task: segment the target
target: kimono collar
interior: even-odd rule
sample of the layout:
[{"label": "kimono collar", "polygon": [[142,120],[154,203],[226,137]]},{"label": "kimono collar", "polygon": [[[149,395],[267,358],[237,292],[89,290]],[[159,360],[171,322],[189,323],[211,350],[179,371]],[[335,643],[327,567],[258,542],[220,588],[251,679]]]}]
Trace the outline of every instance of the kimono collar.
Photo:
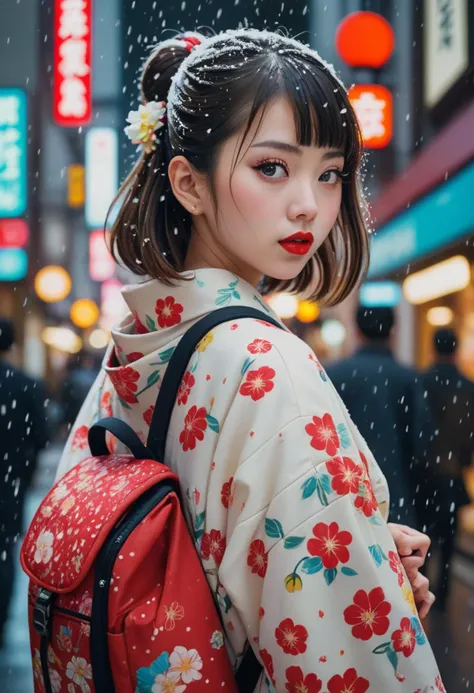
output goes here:
[{"label": "kimono collar", "polygon": [[169,287],[156,279],[139,284],[123,287],[123,297],[130,311],[119,326],[112,330],[112,337],[117,358],[123,364],[127,362],[120,354],[145,354],[167,346],[171,342],[179,337],[200,318],[214,310],[228,306],[250,306],[276,317],[259,292],[250,284],[225,269],[204,268],[181,273],[183,280]]}]

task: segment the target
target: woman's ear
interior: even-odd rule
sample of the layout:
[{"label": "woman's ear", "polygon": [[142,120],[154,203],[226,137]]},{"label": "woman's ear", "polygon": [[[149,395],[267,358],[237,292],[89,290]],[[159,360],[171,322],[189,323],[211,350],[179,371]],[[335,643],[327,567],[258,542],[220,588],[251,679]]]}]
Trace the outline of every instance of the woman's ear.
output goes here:
[{"label": "woman's ear", "polygon": [[202,197],[203,188],[201,176],[184,156],[179,155],[173,158],[170,163],[168,169],[168,174],[172,190],[175,197],[187,211],[194,215],[202,213],[203,202]]}]

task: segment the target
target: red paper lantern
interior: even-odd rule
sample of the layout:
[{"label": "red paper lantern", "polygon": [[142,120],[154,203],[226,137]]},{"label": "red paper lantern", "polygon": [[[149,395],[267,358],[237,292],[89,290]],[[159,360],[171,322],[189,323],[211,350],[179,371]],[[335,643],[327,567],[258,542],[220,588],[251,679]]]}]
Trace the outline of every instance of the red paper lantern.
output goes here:
[{"label": "red paper lantern", "polygon": [[356,68],[381,68],[389,59],[393,52],[395,44],[394,32],[389,22],[379,14],[368,11],[359,11],[350,14],[341,21],[336,32],[336,48],[341,59],[350,66]]}]

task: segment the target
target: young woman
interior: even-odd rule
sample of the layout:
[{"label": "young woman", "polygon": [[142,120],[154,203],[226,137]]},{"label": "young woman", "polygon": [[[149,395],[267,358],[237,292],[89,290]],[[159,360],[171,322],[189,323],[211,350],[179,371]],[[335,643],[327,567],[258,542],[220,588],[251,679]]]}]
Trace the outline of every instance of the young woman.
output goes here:
[{"label": "young woman", "polygon": [[[198,346],[183,380],[170,424],[165,461],[178,473],[191,532],[204,522],[204,534],[196,543],[225,624],[229,650],[236,667],[249,641],[265,670],[257,690],[344,693],[445,690],[420,622],[433,601],[426,579],[418,573],[427,550],[427,539],[407,528],[387,525],[388,491],[384,477],[318,361],[306,344],[290,333],[254,319],[242,319],[216,327]],[[363,278],[368,262],[368,239],[360,191],[361,136],[346,91],[331,68],[315,52],[293,40],[268,32],[238,30],[207,38],[186,34],[158,45],[145,63],[141,85],[143,103],[138,112],[130,112],[127,133],[144,151],[118,196],[121,206],[112,231],[112,248],[129,269],[152,280],[123,289],[131,313],[113,333],[103,372],[84,405],[63,456],[59,475],[87,455],[87,428],[100,417],[112,414],[126,420],[145,441],[159,388],[172,350],[186,330],[204,315],[224,305],[252,306],[271,313],[261,296],[277,290],[311,293],[331,305],[343,300]]]}]

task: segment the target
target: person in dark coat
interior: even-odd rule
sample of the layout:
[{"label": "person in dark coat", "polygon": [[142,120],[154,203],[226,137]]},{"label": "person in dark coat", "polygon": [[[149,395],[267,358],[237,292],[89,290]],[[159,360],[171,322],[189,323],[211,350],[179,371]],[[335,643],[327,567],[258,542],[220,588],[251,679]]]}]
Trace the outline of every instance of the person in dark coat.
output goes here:
[{"label": "person in dark coat", "polygon": [[395,319],[392,307],[377,307],[371,308],[360,306],[357,311],[356,321],[362,346],[353,356],[328,367],[327,372],[347,407],[352,419],[361,432],[378,462],[387,479],[391,497],[390,520],[422,529],[424,524],[418,496],[418,469],[425,459],[428,439],[434,429],[415,370],[398,363],[390,349],[390,339]]},{"label": "person in dark coat", "polygon": [[435,332],[433,343],[435,355],[435,361],[422,377],[427,396],[427,401],[433,416],[438,433],[433,443],[428,459],[426,478],[426,495],[428,504],[429,530],[434,546],[439,548],[440,556],[440,565],[437,595],[437,605],[443,609],[448,598],[452,560],[458,523],[458,509],[471,502],[463,478],[463,471],[471,464],[474,450],[474,383],[463,376],[455,364],[457,345],[457,335],[450,329],[445,328]]},{"label": "person in dark coat", "polygon": [[0,508],[0,647],[2,644],[4,627],[13,590],[14,578],[14,547],[22,530],[24,499],[35,469],[38,452],[45,447],[48,440],[47,419],[45,405],[45,393],[42,384],[29,377],[8,363],[6,357],[14,343],[14,333],[12,321],[0,318]]}]

